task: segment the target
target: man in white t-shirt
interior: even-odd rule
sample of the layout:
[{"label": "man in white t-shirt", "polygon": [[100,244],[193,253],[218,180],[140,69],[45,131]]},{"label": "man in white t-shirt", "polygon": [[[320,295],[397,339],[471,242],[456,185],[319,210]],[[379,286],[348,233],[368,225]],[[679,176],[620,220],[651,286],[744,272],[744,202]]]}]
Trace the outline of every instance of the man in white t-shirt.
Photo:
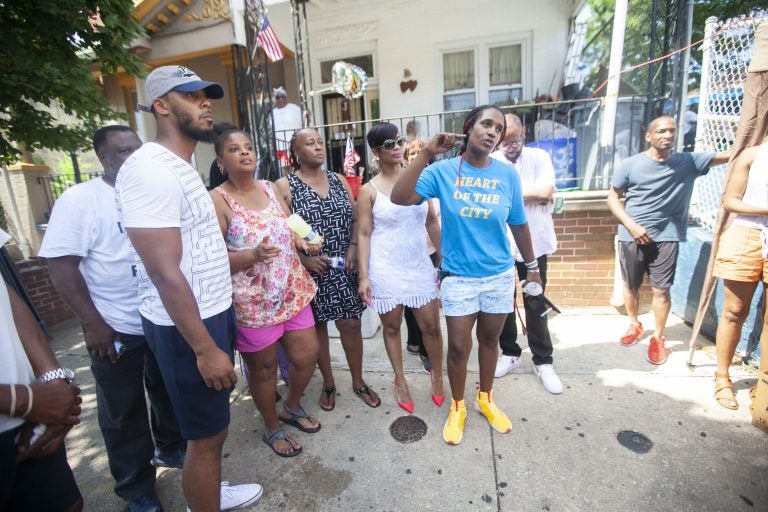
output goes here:
[{"label": "man in white t-shirt", "polygon": [[[127,235],[119,220],[115,199],[114,184],[121,166],[130,155],[142,145],[139,137],[128,126],[110,125],[98,129],[93,136],[93,147],[104,169],[104,175],[67,189],[55,203],[39,254],[48,259],[50,276],[59,293],[84,325],[86,346],[91,358],[91,367],[95,380],[99,423],[105,443],[111,473],[116,482],[115,493],[127,502],[131,512],[161,510],[154,489],[156,472],[154,466],[182,468],[186,444],[181,435],[157,362],[144,337],[139,309],[137,282],[133,268],[134,258]],[[150,424],[145,395],[145,382],[151,405],[153,429]]]},{"label": "man in white t-shirt", "polygon": [[[524,147],[524,130],[520,118],[513,114],[506,114],[507,129],[500,149],[493,153],[492,157],[512,165],[521,178],[526,215],[531,233],[534,252],[537,258],[542,284],[546,288],[547,276],[547,257],[556,251],[557,243],[551,214],[556,190],[554,168],[549,155],[543,149]],[[548,392],[555,394],[563,393],[563,386],[553,368],[552,343],[546,316],[540,317],[530,306],[527,294],[523,294],[528,343],[533,355],[533,371]],[[517,330],[515,314],[509,314],[500,337],[501,353],[497,362],[495,377],[502,377],[519,366],[522,350],[517,342]],[[526,279],[527,269],[511,235],[510,242],[520,282]]]},{"label": "man in white t-shirt", "polygon": [[192,70],[182,66],[164,66],[151,71],[146,80],[146,97],[150,105],[141,107],[154,115],[157,125],[156,141],[146,143],[125,162],[117,178],[116,191],[123,224],[139,259],[136,263],[143,331],[160,367],[183,437],[189,442],[181,484],[191,510],[226,510],[250,505],[260,498],[263,489],[257,484],[231,486],[221,483],[221,455],[230,420],[229,395],[237,380],[234,368],[235,325],[228,254],[211,199],[199,175],[190,163],[198,141],[212,141],[214,137],[211,99],[223,98],[221,84],[201,80]]},{"label": "man in white t-shirt", "polygon": [[[4,281],[0,278],[0,511],[21,511],[54,510],[68,512],[80,512],[83,508],[83,500],[67,460],[64,439],[71,428],[80,421],[81,406],[80,389],[73,385],[74,371],[60,367],[45,337],[28,307]],[[0,248],[11,238],[0,228]]]}]

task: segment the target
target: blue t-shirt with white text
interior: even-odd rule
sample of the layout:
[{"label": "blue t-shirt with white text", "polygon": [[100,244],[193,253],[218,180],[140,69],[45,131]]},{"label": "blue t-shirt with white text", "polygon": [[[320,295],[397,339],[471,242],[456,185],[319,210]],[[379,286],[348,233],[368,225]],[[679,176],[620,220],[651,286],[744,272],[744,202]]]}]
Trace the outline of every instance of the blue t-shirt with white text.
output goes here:
[{"label": "blue t-shirt with white text", "polygon": [[440,202],[440,211],[442,227],[442,269],[456,275],[470,277],[486,277],[499,274],[511,268],[514,263],[506,233],[506,224],[519,225],[526,223],[520,178],[511,166],[495,159],[485,168],[475,168],[464,161],[461,167],[461,174],[459,183],[459,157],[436,162],[423,170],[416,184],[415,191],[424,199],[438,198]]}]

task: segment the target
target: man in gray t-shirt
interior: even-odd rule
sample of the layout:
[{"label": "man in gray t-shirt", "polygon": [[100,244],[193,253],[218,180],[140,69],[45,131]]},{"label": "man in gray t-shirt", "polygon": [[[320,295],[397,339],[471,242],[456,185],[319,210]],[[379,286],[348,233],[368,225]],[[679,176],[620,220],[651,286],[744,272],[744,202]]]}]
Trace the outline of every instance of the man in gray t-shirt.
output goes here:
[{"label": "man in gray t-shirt", "polygon": [[[645,137],[650,149],[624,160],[615,171],[608,197],[608,207],[620,223],[618,232],[619,252],[624,289],[625,305],[631,324],[619,343],[628,347],[636,344],[643,332],[642,324],[638,320],[639,290],[645,273],[649,274],[653,295],[652,309],[655,317],[655,329],[648,348],[647,360],[654,364],[663,364],[667,357],[663,333],[670,308],[669,290],[674,280],[679,241],[685,241],[689,206],[695,179],[709,171],[710,167],[726,163],[730,153],[673,153],[676,131],[676,121],[671,117],[663,116],[652,120]],[[626,199],[624,204],[620,201],[623,195]]]}]

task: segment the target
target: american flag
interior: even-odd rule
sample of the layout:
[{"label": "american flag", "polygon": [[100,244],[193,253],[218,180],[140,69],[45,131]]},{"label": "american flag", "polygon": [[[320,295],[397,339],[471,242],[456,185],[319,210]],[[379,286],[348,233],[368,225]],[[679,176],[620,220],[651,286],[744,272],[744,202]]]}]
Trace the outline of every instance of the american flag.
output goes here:
[{"label": "american flag", "polygon": [[354,165],[360,161],[361,159],[358,153],[355,151],[353,141],[351,134],[349,134],[347,140],[344,161],[343,165],[345,176],[356,176],[356,171]]},{"label": "american flag", "polygon": [[259,44],[271,62],[275,62],[283,59],[284,55],[276,35],[268,21],[268,20],[265,14],[263,17],[263,23],[259,31],[256,39]]}]

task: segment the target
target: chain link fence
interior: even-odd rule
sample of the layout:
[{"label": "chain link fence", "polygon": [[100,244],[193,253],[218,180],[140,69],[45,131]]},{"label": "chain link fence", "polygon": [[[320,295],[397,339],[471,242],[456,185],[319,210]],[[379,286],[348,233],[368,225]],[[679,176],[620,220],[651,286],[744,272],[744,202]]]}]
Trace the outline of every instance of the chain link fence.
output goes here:
[{"label": "chain link fence", "polygon": [[[700,152],[726,151],[734,142],[743,96],[743,86],[745,82],[755,40],[755,27],[761,22],[768,22],[768,13],[761,11],[748,15],[721,21],[711,17],[707,20],[703,50],[702,74],[700,90],[695,151]],[[722,165],[711,169],[706,176],[697,180],[690,215],[711,233],[714,229],[723,188],[726,166]]]}]

